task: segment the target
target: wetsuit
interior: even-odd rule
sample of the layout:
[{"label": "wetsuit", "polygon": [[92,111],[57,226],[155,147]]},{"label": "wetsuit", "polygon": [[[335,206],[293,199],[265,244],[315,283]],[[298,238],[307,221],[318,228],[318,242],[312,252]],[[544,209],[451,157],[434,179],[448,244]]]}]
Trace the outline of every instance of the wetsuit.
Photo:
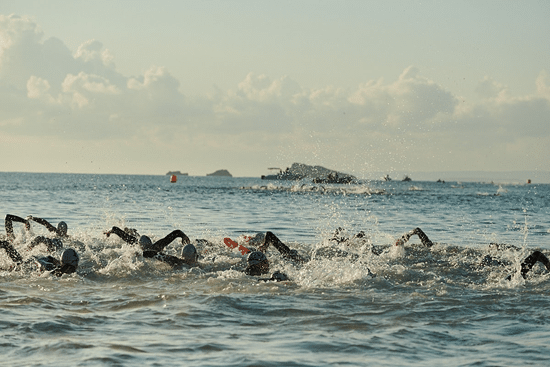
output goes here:
[{"label": "wetsuit", "polygon": [[[35,258],[40,265],[42,270],[49,271],[56,276],[60,276],[64,274],[70,274],[76,272],[77,267],[78,263],[78,257],[76,264],[68,264],[58,260],[51,256],[47,256],[45,257]],[[13,246],[12,244],[6,241],[0,241],[0,249],[4,249],[8,255],[16,265],[20,266],[25,263],[28,264],[35,262],[33,259],[29,259],[24,262],[21,256]],[[71,249],[72,252],[77,253]]]},{"label": "wetsuit", "polygon": [[8,255],[12,260],[14,263],[19,264],[23,262],[23,260],[21,256],[13,246],[12,244],[7,241],[0,241],[0,249],[4,249]]},{"label": "wetsuit", "polygon": [[283,257],[289,260],[302,263],[307,262],[307,260],[300,256],[296,250],[292,250],[285,244],[274,234],[271,231],[266,232],[264,243],[258,249],[263,252],[271,245],[277,249]]},{"label": "wetsuit", "polygon": [[30,249],[41,243],[45,244],[49,252],[51,252],[62,249],[63,245],[62,238],[67,237],[67,226],[65,222],[60,222],[57,228],[50,223],[46,220],[38,217],[29,216],[28,219],[36,222],[46,227],[50,232],[55,233],[58,237],[50,238],[43,236],[36,236],[29,245]]},{"label": "wetsuit", "polygon": [[430,247],[433,246],[433,243],[423,231],[419,228],[416,228],[411,231],[405,234],[397,240],[395,245],[397,246],[405,244],[410,238],[411,236],[416,235],[418,236],[424,246]]},{"label": "wetsuit", "polygon": [[13,222],[20,222],[24,224],[25,224],[25,226],[26,230],[30,230],[30,225],[29,221],[18,216],[7,214],[5,218],[5,227],[8,239],[11,240],[15,239],[15,236],[13,230]]},{"label": "wetsuit", "polygon": [[108,237],[113,233],[117,235],[124,241],[129,244],[135,244],[138,242],[139,236],[136,232],[132,232],[128,229],[123,230],[119,227],[113,226],[111,230],[110,230],[104,233]]},{"label": "wetsuit", "polygon": [[[184,264],[189,264],[184,260],[174,256],[161,253],[164,248],[170,244],[174,240],[179,237],[181,238],[183,243],[189,244],[190,241],[186,234],[179,230],[175,230],[168,234],[168,235],[143,249],[143,258],[153,258],[164,262],[174,267],[183,265]],[[108,237],[112,233],[118,235],[121,239],[129,244],[137,244],[139,239],[137,233],[130,233],[129,229],[123,230],[115,226],[112,229],[105,233]]]},{"label": "wetsuit", "polygon": [[532,268],[535,264],[535,263],[539,261],[540,262],[545,266],[548,271],[550,270],[550,262],[548,258],[542,253],[539,251],[534,251],[533,253],[526,258],[525,259],[521,264],[521,274],[524,279],[526,279],[526,275]]}]

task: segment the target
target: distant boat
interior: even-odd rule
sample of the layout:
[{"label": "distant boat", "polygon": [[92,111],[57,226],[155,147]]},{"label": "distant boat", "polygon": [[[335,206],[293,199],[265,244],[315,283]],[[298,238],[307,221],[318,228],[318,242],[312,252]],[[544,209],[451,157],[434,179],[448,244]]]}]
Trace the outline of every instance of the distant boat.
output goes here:
[{"label": "distant boat", "polygon": [[402,181],[407,182],[412,181],[412,180],[407,174]]},{"label": "distant boat", "polygon": [[382,178],[384,181],[392,181],[392,180],[388,174],[386,175]]}]

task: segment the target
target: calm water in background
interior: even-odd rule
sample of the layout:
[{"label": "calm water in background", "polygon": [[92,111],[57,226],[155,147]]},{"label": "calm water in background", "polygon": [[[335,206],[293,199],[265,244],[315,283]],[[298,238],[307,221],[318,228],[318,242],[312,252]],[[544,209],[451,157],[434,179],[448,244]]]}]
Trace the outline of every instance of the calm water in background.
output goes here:
[{"label": "calm water in background", "polygon": [[[244,366],[248,365],[461,366],[550,366],[550,313],[549,273],[539,264],[525,281],[517,273],[521,260],[537,248],[549,257],[549,185],[499,185],[479,183],[368,182],[357,185],[320,185],[304,182],[271,182],[253,178],[182,177],[172,185],[166,176],[152,176],[0,173],[0,215],[39,216],[54,224],[65,220],[81,257],[78,274],[59,278],[42,274],[0,271],[0,327],[1,365]],[[270,229],[293,248],[307,255],[320,246],[338,246],[328,240],[338,226],[353,234],[363,229],[369,236],[367,242],[356,242],[346,249],[361,255],[360,260],[344,259],[313,261],[301,267],[283,261],[273,249],[267,253],[273,268],[286,272],[293,282],[265,284],[230,267],[241,261],[241,254],[222,245],[225,236],[237,239]],[[102,233],[114,225],[133,227],[155,239],[181,228],[191,239],[207,239],[217,246],[199,249],[204,255],[200,267],[176,270],[139,256],[136,249],[114,236],[107,238]],[[44,253],[46,248],[24,249],[34,235],[48,235],[42,227],[34,223],[31,235],[16,225],[16,246],[24,257]],[[396,238],[415,227],[421,227],[437,245],[425,250],[415,235],[404,248],[390,246]],[[497,253],[487,248],[490,242],[513,244],[521,248]],[[487,253],[502,261],[506,266],[477,267]],[[0,268],[9,268],[10,260],[0,250]],[[176,256],[182,245],[174,241],[166,250]],[[367,251],[371,244],[383,252],[379,257]]]}]

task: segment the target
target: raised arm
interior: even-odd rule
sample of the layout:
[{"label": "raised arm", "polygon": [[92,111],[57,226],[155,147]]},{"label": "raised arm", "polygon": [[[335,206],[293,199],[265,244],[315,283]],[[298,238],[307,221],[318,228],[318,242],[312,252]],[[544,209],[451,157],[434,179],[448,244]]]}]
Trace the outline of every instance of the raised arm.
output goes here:
[{"label": "raised arm", "polygon": [[27,218],[30,220],[32,220],[44,226],[51,232],[57,232],[58,229],[51,224],[46,220],[41,218],[30,216]]},{"label": "raised arm", "polygon": [[266,234],[264,243],[259,249],[264,252],[268,247],[270,245],[274,246],[284,257],[292,260],[298,262],[305,262],[305,260],[300,256],[296,250],[292,250],[285,244],[274,234],[272,232],[268,231]]},{"label": "raised arm", "polygon": [[124,241],[129,244],[134,244],[138,242],[138,238],[135,236],[131,234],[126,232],[118,227],[114,226],[110,230],[104,233],[108,238],[112,233],[113,233],[117,235]]},{"label": "raised arm", "polygon": [[526,279],[526,274],[531,270],[535,263],[539,261],[540,262],[546,267],[549,272],[550,268],[550,261],[545,255],[539,251],[535,251],[523,261],[521,265],[521,271],[522,277]]},{"label": "raised arm", "polygon": [[424,246],[429,247],[433,246],[433,243],[423,231],[419,228],[416,228],[411,231],[403,235],[397,240],[395,244],[396,246],[403,245],[409,240],[411,236],[416,235],[418,236]]},{"label": "raised arm", "polygon": [[22,218],[18,216],[7,214],[5,218],[5,227],[7,235],[9,239],[13,239],[15,238],[13,230],[13,222],[20,222],[24,224],[25,224],[25,229],[30,230],[30,225],[29,221]]},{"label": "raised arm", "polygon": [[32,240],[29,246],[29,250],[33,248],[37,245],[41,243],[45,244],[46,245],[49,252],[53,252],[55,251],[63,248],[63,244],[61,240],[56,238],[57,239],[50,239],[43,236],[37,236],[36,238]]},{"label": "raised arm", "polygon": [[179,237],[182,239],[182,245],[185,245],[191,243],[190,240],[187,235],[180,230],[175,230],[163,238],[154,243],[151,248],[152,251],[160,252],[168,245],[174,240]]}]

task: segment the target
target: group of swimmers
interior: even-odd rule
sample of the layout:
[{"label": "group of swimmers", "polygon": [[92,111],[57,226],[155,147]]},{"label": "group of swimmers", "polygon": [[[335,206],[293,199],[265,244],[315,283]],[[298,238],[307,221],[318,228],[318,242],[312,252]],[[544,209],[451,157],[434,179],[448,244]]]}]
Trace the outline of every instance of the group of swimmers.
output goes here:
[{"label": "group of swimmers", "polygon": [[[29,264],[39,265],[41,271],[48,271],[57,276],[74,273],[78,269],[79,258],[78,253],[72,248],[64,248],[63,241],[69,237],[67,233],[68,225],[61,220],[56,228],[46,220],[41,218],[29,216],[25,219],[8,213],[5,218],[6,240],[0,240],[0,249],[4,249],[7,254],[15,264],[14,268]],[[127,243],[132,245],[137,244],[141,249],[143,258],[149,258],[164,262],[173,267],[186,266],[197,266],[199,257],[197,249],[186,234],[180,230],[175,230],[155,242],[145,235],[140,236],[136,229],[113,227],[103,233],[108,237],[113,233]],[[252,276],[262,276],[270,273],[270,264],[265,254],[270,246],[274,247],[282,256],[285,260],[298,264],[308,263],[311,258],[300,254],[295,250],[291,249],[274,234],[269,231],[265,233],[260,233],[248,240],[247,248],[241,248],[246,256],[246,266],[243,270],[245,274]],[[45,244],[49,253],[59,252],[63,250],[59,259],[49,255],[42,257],[34,256],[24,260],[12,243],[15,239],[13,228],[13,222],[19,222],[24,224],[26,231],[30,230],[30,220],[42,225],[52,233],[52,237],[37,236],[30,242],[29,250],[39,244]],[[541,262],[549,272],[550,266],[549,259],[539,251],[535,251],[521,262],[521,276],[526,279],[528,273],[537,262]],[[358,259],[360,255],[332,247],[323,247],[318,249],[313,253],[312,258],[348,257],[352,259]],[[416,228],[396,239],[395,246],[403,246],[414,235],[418,236],[423,246],[429,248],[435,245],[420,228]],[[355,239],[365,238],[365,233],[361,232],[351,237],[343,236],[343,228],[338,228],[330,240],[340,244],[349,243]],[[181,239],[182,249],[180,258],[163,252],[166,247],[177,238]],[[288,280],[287,275],[276,270],[269,278],[262,278],[261,281],[283,281]],[[501,265],[499,261],[488,255],[481,262],[481,266],[494,264]],[[374,248],[370,248],[372,252],[378,255]],[[491,244],[498,248],[504,245]]]}]

